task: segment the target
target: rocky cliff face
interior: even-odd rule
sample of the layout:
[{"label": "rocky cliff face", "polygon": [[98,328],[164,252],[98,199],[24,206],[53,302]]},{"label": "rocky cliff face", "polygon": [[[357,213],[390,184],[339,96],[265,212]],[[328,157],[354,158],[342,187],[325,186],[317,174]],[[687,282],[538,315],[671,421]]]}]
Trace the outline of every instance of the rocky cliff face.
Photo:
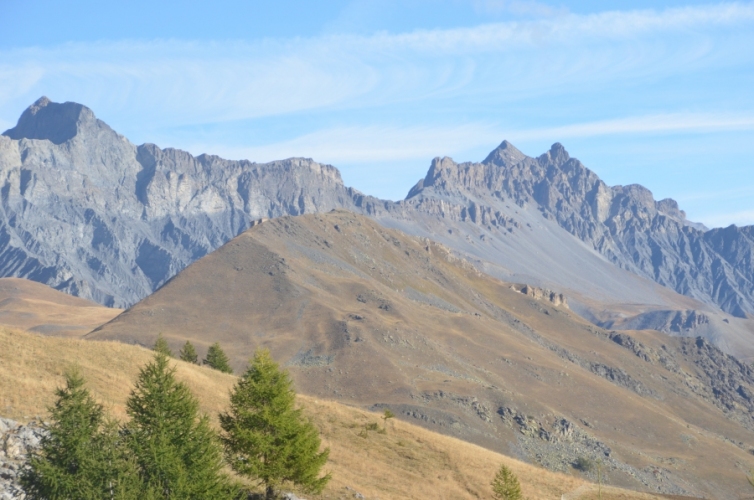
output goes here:
[{"label": "rocky cliff face", "polygon": [[149,294],[186,265],[220,246],[259,218],[301,214],[352,205],[351,199],[356,193],[344,187],[337,169],[305,159],[292,159],[265,164],[224,160],[215,156],[202,155],[197,157],[175,149],[161,149],[151,143],[137,147],[94,116],[91,110],[77,103],[53,103],[43,97],[24,112],[16,127],[0,135],[0,275],[22,277],[46,283],[58,289],[111,306],[126,307]]},{"label": "rocky cliff face", "polygon": [[481,163],[455,163],[450,158],[435,159],[426,177],[410,191],[407,202],[428,204],[427,200],[440,200],[457,207],[459,216],[486,226],[506,227],[514,223],[502,208],[508,198],[520,207],[533,206],[545,217],[589,245],[619,267],[740,317],[754,313],[754,227],[731,227],[706,231],[702,225],[688,221],[676,202],[670,199],[655,201],[650,191],[639,185],[609,187],[578,160],[571,157],[560,144],[556,144],[546,153],[536,158],[526,157],[508,142],[504,142]]}]

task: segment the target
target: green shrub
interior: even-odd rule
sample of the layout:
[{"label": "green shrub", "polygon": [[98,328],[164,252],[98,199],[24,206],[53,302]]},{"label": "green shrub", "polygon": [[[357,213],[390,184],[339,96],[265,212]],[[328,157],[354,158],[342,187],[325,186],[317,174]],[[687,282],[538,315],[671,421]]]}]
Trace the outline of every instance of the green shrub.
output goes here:
[{"label": "green shrub", "polygon": [[588,472],[594,469],[595,465],[593,461],[586,457],[582,456],[577,458],[573,465],[577,469],[583,472]]}]

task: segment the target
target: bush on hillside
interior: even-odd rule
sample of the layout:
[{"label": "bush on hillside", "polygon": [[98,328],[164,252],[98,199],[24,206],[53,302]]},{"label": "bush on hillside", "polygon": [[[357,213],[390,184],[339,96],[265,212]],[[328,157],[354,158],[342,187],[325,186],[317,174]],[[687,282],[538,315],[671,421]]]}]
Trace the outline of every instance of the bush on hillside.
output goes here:
[{"label": "bush on hillside", "polygon": [[267,499],[276,498],[283,483],[292,483],[305,492],[320,493],[330,479],[330,473],[319,478],[320,471],[328,459],[329,449],[319,452],[321,443],[318,431],[309,421],[304,419],[301,410],[295,408],[295,395],[290,377],[286,371],[281,371],[266,349],[256,352],[250,366],[234,387],[231,393],[229,410],[219,416],[223,432],[221,438],[225,447],[225,458],[236,473],[264,484]]},{"label": "bush on hillside", "polygon": [[212,368],[225,373],[234,373],[229,363],[229,359],[221,348],[219,343],[216,342],[209,347],[207,355],[203,362],[204,365],[208,365]]},{"label": "bush on hillside", "polygon": [[588,472],[594,469],[595,465],[593,461],[586,457],[582,456],[577,458],[573,465],[577,469],[583,472]]}]

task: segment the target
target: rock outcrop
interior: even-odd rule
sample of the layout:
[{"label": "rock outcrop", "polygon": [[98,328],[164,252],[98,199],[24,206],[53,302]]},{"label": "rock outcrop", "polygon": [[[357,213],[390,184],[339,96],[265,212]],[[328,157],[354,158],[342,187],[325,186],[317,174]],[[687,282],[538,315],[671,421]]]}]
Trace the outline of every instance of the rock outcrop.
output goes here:
[{"label": "rock outcrop", "polygon": [[0,500],[22,500],[27,497],[19,485],[19,475],[26,461],[29,450],[37,449],[40,445],[43,434],[41,426],[34,424],[24,425],[9,419],[0,418]]},{"label": "rock outcrop", "polygon": [[537,300],[542,300],[547,301],[556,306],[561,306],[568,307],[567,299],[564,294],[541,288],[532,286],[527,284],[521,285],[513,285],[510,287],[518,292],[531,297]]}]

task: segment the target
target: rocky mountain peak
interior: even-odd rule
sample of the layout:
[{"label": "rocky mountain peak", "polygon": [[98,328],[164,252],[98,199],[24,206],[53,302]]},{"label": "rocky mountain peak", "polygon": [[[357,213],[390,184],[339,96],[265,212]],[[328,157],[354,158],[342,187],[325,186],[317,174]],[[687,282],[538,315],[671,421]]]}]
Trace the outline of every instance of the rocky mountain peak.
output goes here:
[{"label": "rocky mountain peak", "polygon": [[36,101],[24,111],[15,127],[8,130],[2,134],[16,140],[25,139],[48,140],[57,145],[64,143],[74,138],[82,129],[95,127],[100,128],[104,127],[110,130],[108,126],[96,118],[92,110],[80,104],[73,102],[56,103],[44,96]]},{"label": "rocky mountain peak", "polygon": [[493,164],[501,166],[509,166],[517,164],[528,157],[506,140],[505,139],[499,146],[488,155],[482,163],[487,164]]},{"label": "rocky mountain peak", "polygon": [[559,166],[564,164],[570,159],[570,155],[562,145],[562,144],[556,142],[551,146],[550,150],[542,155],[538,158],[541,163],[552,164]]},{"label": "rocky mountain peak", "polygon": [[437,157],[433,159],[429,169],[425,178],[418,183],[409,193],[408,198],[418,193],[423,189],[432,186],[445,189],[451,188],[459,182],[459,177],[458,166],[450,157]]}]

